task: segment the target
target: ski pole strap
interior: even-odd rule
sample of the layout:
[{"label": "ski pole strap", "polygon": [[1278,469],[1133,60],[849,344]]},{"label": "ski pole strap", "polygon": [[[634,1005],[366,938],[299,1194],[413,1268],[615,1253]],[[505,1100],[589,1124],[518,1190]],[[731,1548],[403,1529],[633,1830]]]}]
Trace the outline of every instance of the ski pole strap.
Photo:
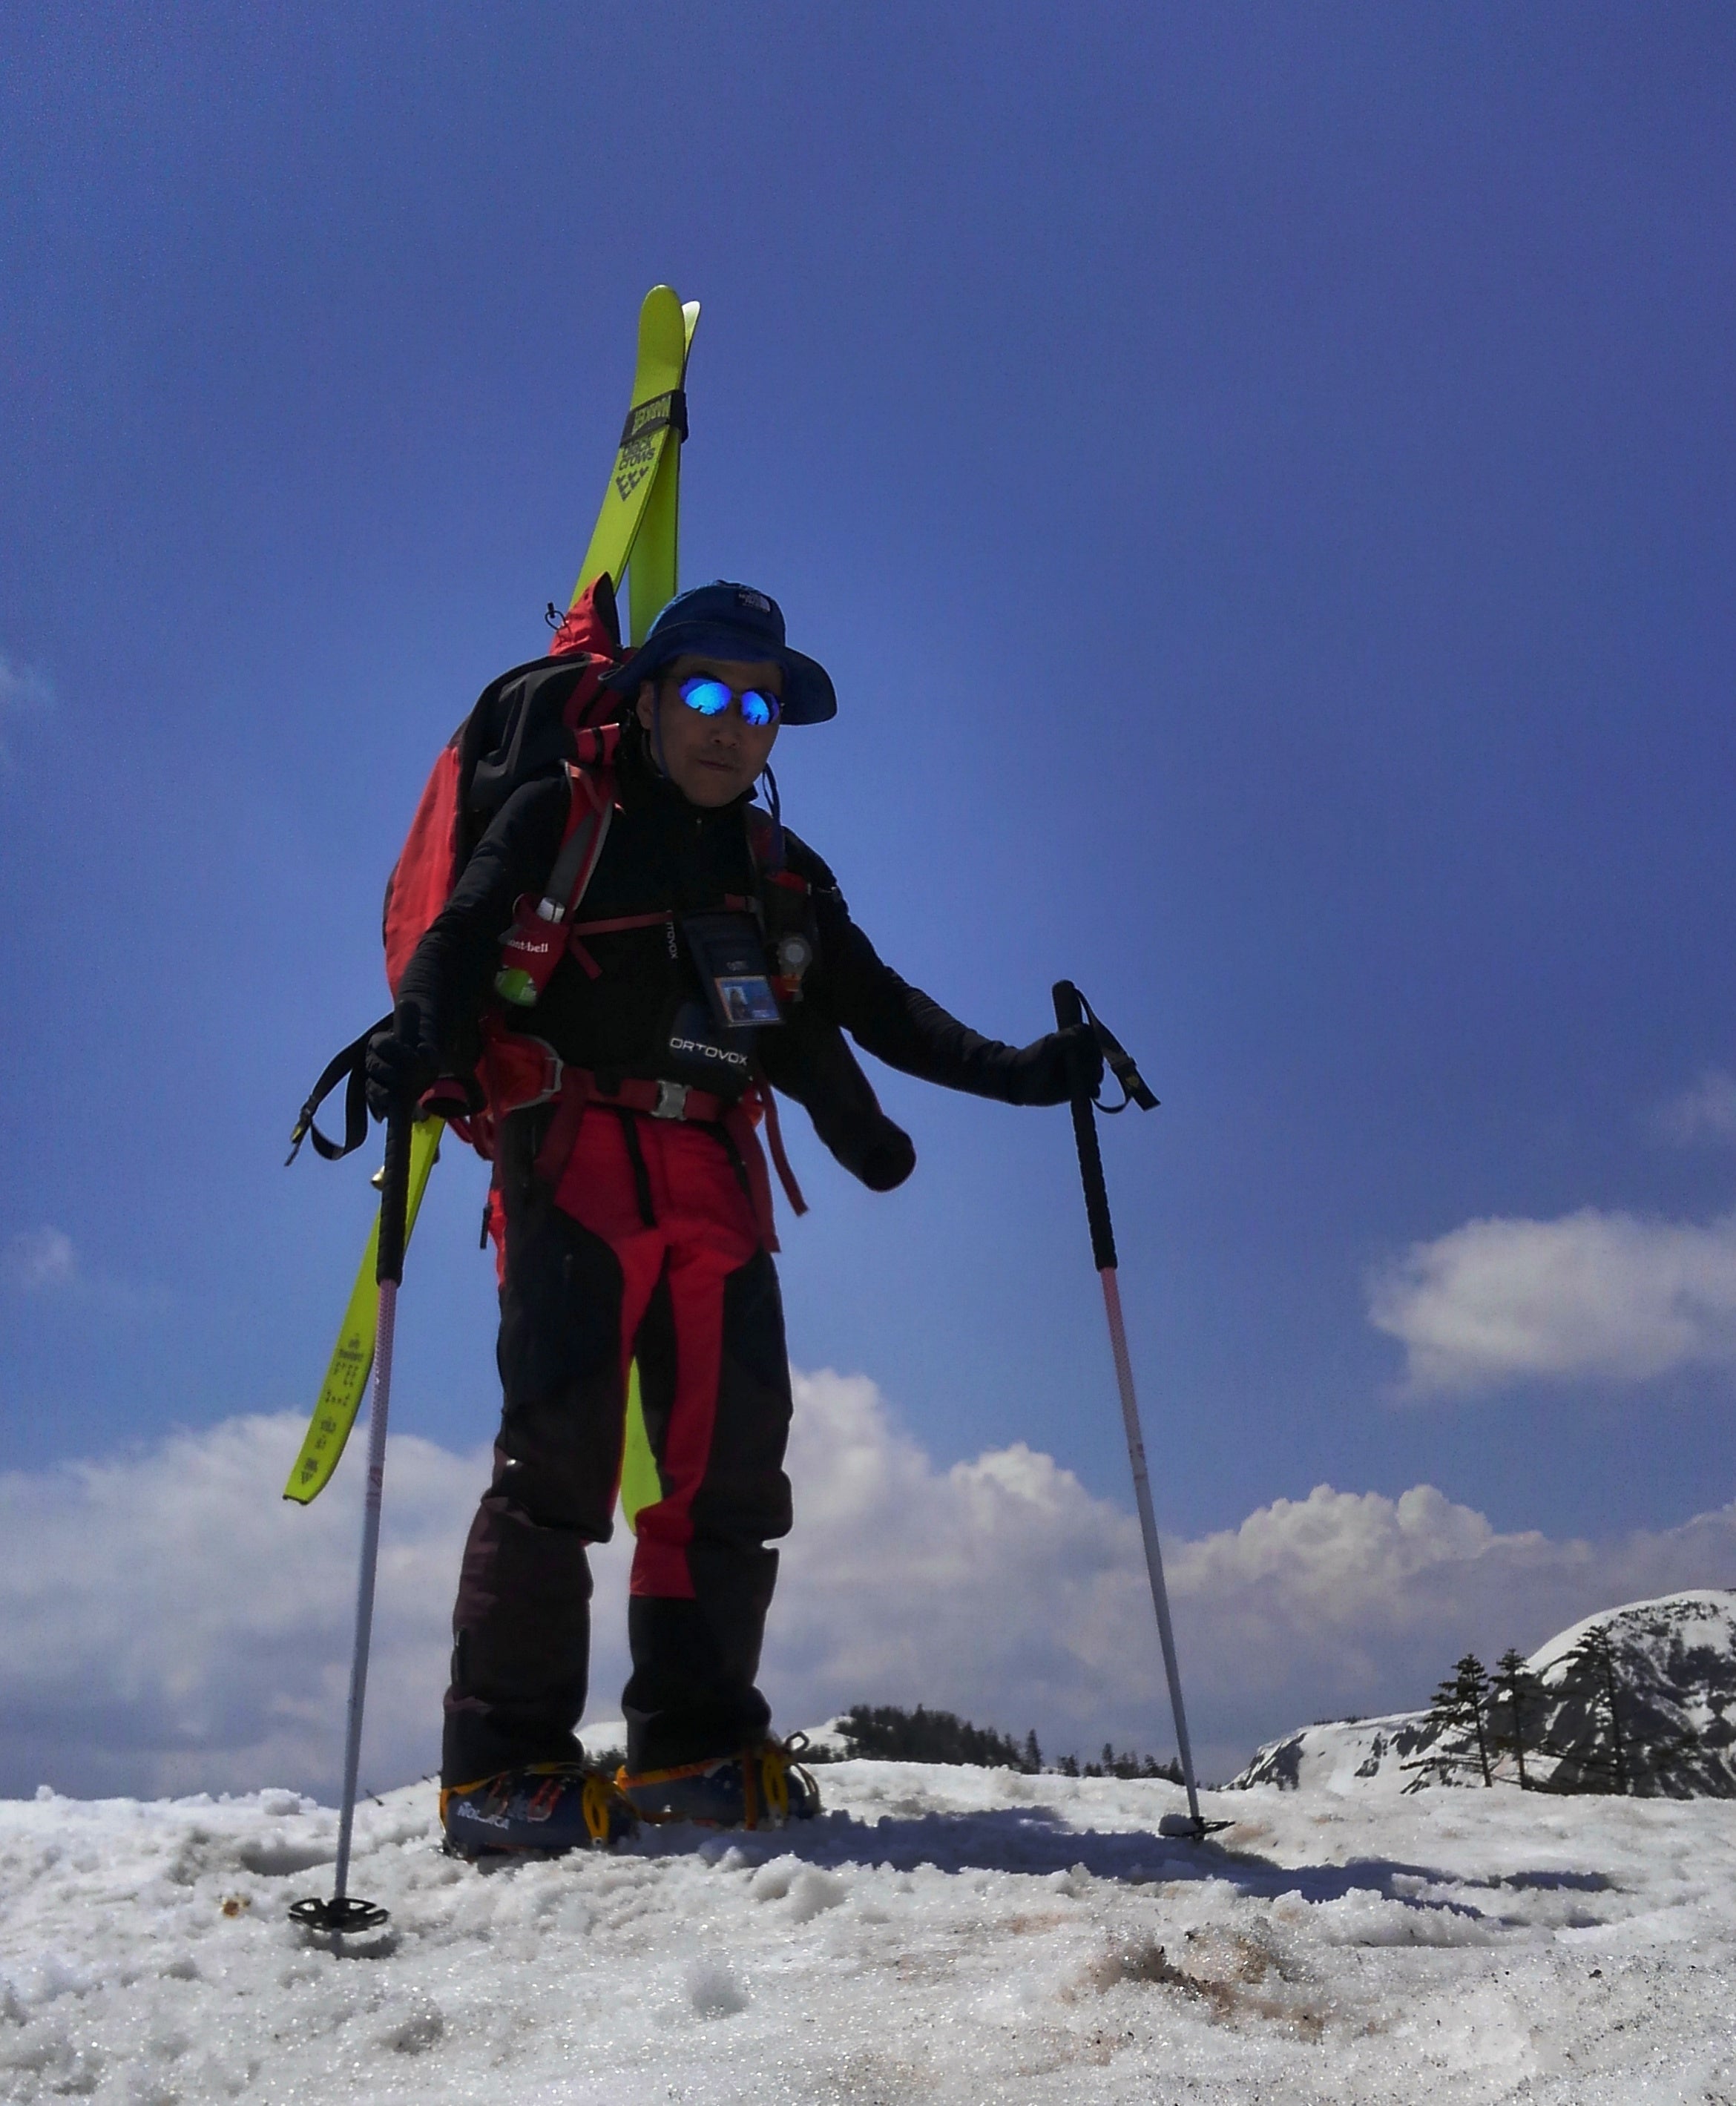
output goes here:
[{"label": "ski pole strap", "polygon": [[1132,1102],[1146,1111],[1159,1108],[1159,1101],[1145,1082],[1133,1060],[1095,1013],[1083,993],[1075,988],[1071,990],[1085,1019],[1088,1019],[1106,1064],[1124,1092],[1121,1102],[1110,1107],[1097,1100],[1097,1108],[1109,1116],[1120,1113]]},{"label": "ski pole strap", "polygon": [[[391,1028],[393,1019],[390,1014],[373,1024],[329,1061],[301,1109],[294,1130],[286,1164],[294,1163],[303,1140],[311,1137],[317,1154],[328,1162],[339,1160],[358,1147],[366,1136],[368,1120],[365,1092],[366,1048],[375,1034]],[[348,1078],[344,1104],[344,1138],[341,1145],[325,1136],[315,1123],[316,1112],[339,1081]]]},{"label": "ski pole strap", "polygon": [[[1117,1257],[1092,1098],[1087,1094],[1074,1094],[1070,1101],[1096,1269],[1101,1274],[1116,1270]],[[1084,1003],[1078,989],[1070,981],[1055,983],[1052,993],[1057,1026],[1064,1031],[1084,1021]]]}]

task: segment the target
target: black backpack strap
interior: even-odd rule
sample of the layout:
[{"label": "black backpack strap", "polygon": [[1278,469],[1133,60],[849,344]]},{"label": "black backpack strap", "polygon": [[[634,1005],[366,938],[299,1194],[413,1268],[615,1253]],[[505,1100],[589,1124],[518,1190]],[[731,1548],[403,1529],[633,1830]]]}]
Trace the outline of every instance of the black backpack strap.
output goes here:
[{"label": "black backpack strap", "polygon": [[[294,1162],[305,1138],[311,1137],[317,1154],[327,1161],[339,1160],[361,1145],[367,1133],[368,1118],[365,1093],[366,1049],[374,1035],[393,1026],[394,1014],[388,1012],[340,1051],[328,1063],[304,1104],[294,1127],[286,1165]],[[341,1146],[322,1134],[315,1122],[316,1111],[340,1081],[346,1078],[344,1138]]]}]

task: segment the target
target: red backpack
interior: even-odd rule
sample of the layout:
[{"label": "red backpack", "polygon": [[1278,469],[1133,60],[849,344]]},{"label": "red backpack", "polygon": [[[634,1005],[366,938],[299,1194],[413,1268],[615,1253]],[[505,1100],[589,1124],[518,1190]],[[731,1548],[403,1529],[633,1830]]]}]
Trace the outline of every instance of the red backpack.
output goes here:
[{"label": "red backpack", "polygon": [[[565,768],[572,778],[574,795],[563,848],[542,903],[526,903],[506,948],[536,940],[536,923],[556,900],[562,916],[581,898],[602,849],[612,805],[612,764],[619,735],[617,699],[601,682],[624,658],[612,589],[604,573],[581,596],[559,625],[547,655],[512,669],[489,684],[437,758],[386,887],[382,916],[386,972],[393,994],[422,937],[446,905],[473,849],[500,807],[524,782]],[[327,1160],[340,1159],[361,1144],[368,1127],[363,1087],[368,1040],[393,1022],[389,1013],[333,1057],[303,1107],[292,1136],[290,1161],[306,1137]],[[485,1139],[465,1126],[472,1105],[456,1079],[431,1106],[475,1145]],[[314,1123],[316,1112],[340,1081],[347,1082],[343,1142],[330,1140]],[[563,948],[545,934],[546,978]]]}]

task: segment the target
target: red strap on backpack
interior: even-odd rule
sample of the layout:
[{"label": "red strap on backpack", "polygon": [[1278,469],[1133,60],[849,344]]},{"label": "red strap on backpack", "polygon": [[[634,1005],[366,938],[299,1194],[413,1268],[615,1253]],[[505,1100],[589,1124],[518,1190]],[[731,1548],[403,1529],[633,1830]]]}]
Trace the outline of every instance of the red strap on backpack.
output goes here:
[{"label": "red strap on backpack", "polygon": [[[495,982],[496,992],[505,1000],[523,1009],[535,1006],[567,948],[567,920],[585,894],[604,847],[615,806],[613,769],[606,764],[590,767],[569,764],[570,804],[561,846],[541,900],[523,894],[518,903],[514,925],[502,942],[502,962]],[[581,735],[599,751],[612,759],[618,737],[618,725]]]}]

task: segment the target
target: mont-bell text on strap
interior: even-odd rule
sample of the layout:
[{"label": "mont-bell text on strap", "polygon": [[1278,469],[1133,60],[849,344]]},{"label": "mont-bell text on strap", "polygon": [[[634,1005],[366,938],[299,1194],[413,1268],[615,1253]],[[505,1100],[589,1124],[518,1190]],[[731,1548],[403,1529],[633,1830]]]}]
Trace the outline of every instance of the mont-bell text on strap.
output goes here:
[{"label": "mont-bell text on strap", "polygon": [[613,808],[610,793],[595,789],[583,770],[574,770],[572,820],[541,898],[535,901],[528,894],[520,900],[512,928],[503,940],[501,961],[495,980],[496,993],[504,1000],[520,1008],[536,1006],[568,947],[569,932],[565,925],[587,886],[608,835]]}]

